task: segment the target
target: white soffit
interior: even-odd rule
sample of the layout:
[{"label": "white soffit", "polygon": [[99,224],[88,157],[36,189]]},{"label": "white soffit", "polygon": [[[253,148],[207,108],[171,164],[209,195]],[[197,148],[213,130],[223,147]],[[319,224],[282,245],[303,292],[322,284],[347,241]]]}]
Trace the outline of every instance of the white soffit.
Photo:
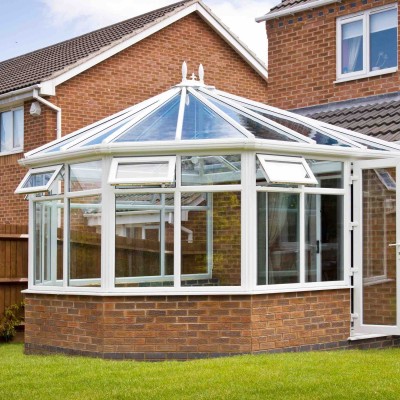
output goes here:
[{"label": "white soffit", "polygon": [[41,85],[46,93],[40,94],[55,94],[55,87],[120,52],[174,23],[192,13],[197,12],[201,18],[241,56],[261,77],[267,80],[268,76],[266,65],[237,37],[200,1],[196,1],[191,5],[166,17],[147,28],[127,38],[121,40],[109,46],[105,49],[79,62],[63,72],[54,74],[52,78],[42,82]]}]

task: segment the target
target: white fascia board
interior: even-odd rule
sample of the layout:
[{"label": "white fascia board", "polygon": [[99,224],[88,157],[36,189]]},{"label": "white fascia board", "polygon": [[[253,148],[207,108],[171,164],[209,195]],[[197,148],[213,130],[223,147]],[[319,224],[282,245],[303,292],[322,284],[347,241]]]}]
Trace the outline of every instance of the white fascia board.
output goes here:
[{"label": "white fascia board", "polygon": [[296,13],[311,9],[312,9],[335,3],[341,2],[341,0],[318,0],[292,7],[286,8],[280,11],[273,12],[262,16],[255,19],[256,22],[261,22],[271,20],[289,15],[293,15]]},{"label": "white fascia board", "polygon": [[234,34],[232,32],[219,18],[208,9],[205,8],[203,4],[197,2],[197,10],[202,18],[242,57],[246,62],[250,64],[263,79],[268,80],[268,74],[266,65]]},{"label": "white fascia board", "polygon": [[105,60],[135,44],[163,29],[194,12],[196,12],[221,36],[243,58],[266,80],[268,76],[266,67],[238,38],[234,37],[230,31],[212,14],[199,3],[194,3],[186,8],[145,29],[129,38],[125,39],[110,47],[106,50],[84,61],[65,72],[51,79],[42,82],[43,94],[48,93],[55,93],[55,87],[70,79]]},{"label": "white fascia board", "polygon": [[0,95],[0,106],[1,108],[6,107],[19,103],[23,103],[23,101],[28,99],[33,98],[34,91],[40,87],[38,85],[34,85],[26,88],[16,90]]}]

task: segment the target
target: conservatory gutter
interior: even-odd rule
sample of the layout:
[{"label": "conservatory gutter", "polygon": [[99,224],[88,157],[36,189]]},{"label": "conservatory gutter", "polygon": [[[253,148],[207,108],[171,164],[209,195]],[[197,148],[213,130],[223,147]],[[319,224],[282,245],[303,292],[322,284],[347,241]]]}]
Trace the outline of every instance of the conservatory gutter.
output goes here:
[{"label": "conservatory gutter", "polygon": [[307,143],[289,142],[268,141],[260,139],[247,139],[213,140],[206,140],[199,142],[193,143],[193,141],[183,141],[153,142],[134,143],[129,145],[125,143],[112,143],[93,146],[83,149],[59,152],[38,156],[34,156],[17,160],[21,166],[30,167],[57,164],[61,162],[73,161],[77,159],[88,158],[95,158],[101,156],[117,156],[126,155],[133,156],[145,154],[161,155],[164,154],[195,152],[210,153],[233,151],[260,151],[270,153],[290,154],[290,155],[317,156],[318,158],[330,156],[351,159],[366,159],[400,157],[400,151],[382,151],[376,150],[336,147],[325,145],[315,145]]}]

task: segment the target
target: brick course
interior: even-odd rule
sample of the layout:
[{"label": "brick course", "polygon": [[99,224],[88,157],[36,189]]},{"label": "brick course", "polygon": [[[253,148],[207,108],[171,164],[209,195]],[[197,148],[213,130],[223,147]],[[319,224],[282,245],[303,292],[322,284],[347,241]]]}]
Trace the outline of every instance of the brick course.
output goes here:
[{"label": "brick course", "polygon": [[334,83],[336,79],[336,18],[373,8],[395,3],[391,0],[345,0],[341,2],[309,10],[266,22],[269,47],[268,48],[268,104],[285,109],[291,109],[368,96],[383,94],[398,91],[400,80],[399,72],[373,77],[340,83]]},{"label": "brick course", "polygon": [[256,295],[181,296],[103,297],[26,294],[26,325],[25,340],[27,353],[60,352],[71,354],[81,354],[109,358],[158,359],[184,359],[248,353],[256,353],[289,349],[326,348],[343,346],[350,333],[350,290],[340,290]]}]

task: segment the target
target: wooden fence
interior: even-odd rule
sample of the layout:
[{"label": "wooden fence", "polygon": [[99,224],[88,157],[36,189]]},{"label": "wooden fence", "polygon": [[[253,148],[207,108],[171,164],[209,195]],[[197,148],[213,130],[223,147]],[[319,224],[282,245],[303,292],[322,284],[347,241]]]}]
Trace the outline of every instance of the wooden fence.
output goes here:
[{"label": "wooden fence", "polygon": [[23,300],[23,296],[20,292],[27,287],[28,263],[28,241],[27,226],[15,225],[0,225],[0,317],[2,316],[6,307],[19,302]]}]

